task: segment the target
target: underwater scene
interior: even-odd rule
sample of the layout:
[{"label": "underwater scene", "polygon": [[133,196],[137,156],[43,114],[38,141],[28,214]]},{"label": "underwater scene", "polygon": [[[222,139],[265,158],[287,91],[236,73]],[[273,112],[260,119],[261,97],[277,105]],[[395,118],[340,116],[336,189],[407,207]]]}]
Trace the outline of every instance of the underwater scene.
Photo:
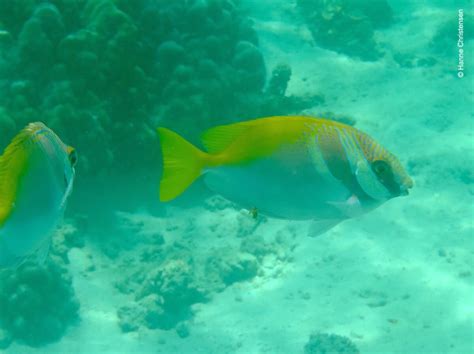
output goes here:
[{"label": "underwater scene", "polygon": [[443,353],[474,354],[474,113],[472,67],[474,53],[473,2],[468,0],[0,0],[0,313],[0,353],[161,353],[206,354]]}]

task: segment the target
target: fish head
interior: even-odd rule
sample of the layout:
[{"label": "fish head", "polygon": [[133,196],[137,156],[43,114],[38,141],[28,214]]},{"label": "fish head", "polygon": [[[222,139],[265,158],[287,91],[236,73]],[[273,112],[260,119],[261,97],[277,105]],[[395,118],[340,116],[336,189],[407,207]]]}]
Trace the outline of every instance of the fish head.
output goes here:
[{"label": "fish head", "polygon": [[77,153],[75,148],[71,146],[66,146],[67,159],[64,176],[68,183],[69,185],[73,182],[75,175],[75,167],[77,163],[78,159]]},{"label": "fish head", "polygon": [[384,159],[378,159],[371,162],[371,168],[379,183],[389,191],[391,197],[404,196],[408,195],[410,190],[413,186],[413,182],[405,170],[400,163],[395,157]]},{"label": "fish head", "polygon": [[396,156],[369,137],[366,136],[362,141],[362,149],[364,153],[364,158],[357,163],[356,177],[361,187],[369,196],[378,201],[382,201],[394,198],[400,196],[405,196],[409,194],[409,190],[414,186],[413,181],[408,174]]},{"label": "fish head", "polygon": [[75,166],[77,162],[77,154],[74,148],[65,144],[54,132],[42,123],[33,123],[34,129],[32,136],[32,140],[33,146],[31,154],[31,160],[41,164],[46,164],[49,168],[56,184],[62,193],[64,201],[68,197],[71,192],[75,176]]}]

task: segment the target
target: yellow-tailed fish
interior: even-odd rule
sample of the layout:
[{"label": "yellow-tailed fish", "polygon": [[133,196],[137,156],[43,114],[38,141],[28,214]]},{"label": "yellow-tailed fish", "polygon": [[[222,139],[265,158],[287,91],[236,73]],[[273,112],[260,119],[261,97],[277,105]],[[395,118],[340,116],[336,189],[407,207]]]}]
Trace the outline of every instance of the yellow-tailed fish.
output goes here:
[{"label": "yellow-tailed fish", "polygon": [[46,257],[51,239],[51,235],[64,212],[66,201],[71,192],[75,175],[74,168],[77,159],[75,151],[72,147],[66,146],[54,132],[43,124],[38,122],[30,124],[19,133],[6,148],[0,159],[0,267],[17,266],[32,255],[40,259]]},{"label": "yellow-tailed fish", "polygon": [[263,214],[286,219],[315,220],[311,234],[315,235],[327,230],[342,220],[360,215],[375,208],[391,198],[407,194],[413,183],[396,157],[366,134],[348,125],[320,118],[283,116],[264,118],[211,128],[202,135],[202,142],[207,151],[200,150],[172,131],[165,128],[158,128],[162,150],[164,167],[159,189],[160,201],[169,201],[177,197],[199,176],[204,175],[205,182],[210,189],[230,200],[250,209],[255,208]]}]

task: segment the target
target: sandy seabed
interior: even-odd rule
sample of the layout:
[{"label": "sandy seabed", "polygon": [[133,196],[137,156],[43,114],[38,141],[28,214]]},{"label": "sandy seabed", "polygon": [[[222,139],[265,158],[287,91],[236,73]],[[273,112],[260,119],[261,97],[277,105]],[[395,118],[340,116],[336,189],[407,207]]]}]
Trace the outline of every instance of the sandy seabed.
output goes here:
[{"label": "sandy seabed", "polygon": [[[369,133],[398,156],[414,177],[415,185],[409,197],[395,199],[363,217],[344,222],[325,234],[313,239],[306,236],[308,223],[270,220],[259,226],[259,232],[271,238],[278,233],[293,233],[296,246],[288,263],[269,258],[264,265],[264,272],[250,281],[237,283],[214,295],[208,303],[194,305],[196,314],[190,323],[190,335],[183,339],[173,330],[168,331],[143,329],[123,335],[118,325],[117,307],[127,302],[127,296],[119,293],[112,285],[117,272],[113,265],[105,266],[107,259],[94,248],[73,249],[69,254],[76,293],[81,305],[81,323],[70,328],[61,341],[35,350],[14,342],[5,353],[131,353],[135,352],[170,353],[301,353],[311,333],[319,331],[347,336],[365,353],[474,353],[474,302],[473,173],[472,168],[473,144],[472,81],[468,76],[459,79],[454,68],[455,58],[428,68],[400,68],[389,56],[377,62],[359,62],[315,46],[302,23],[290,21],[280,23],[256,16],[255,23],[269,69],[280,62],[290,64],[293,71],[288,93],[324,93],[325,103],[306,113],[330,111],[355,117],[358,128]],[[430,16],[415,12],[383,33],[385,42],[390,43],[392,53],[402,48],[417,53],[427,48],[427,40],[421,28],[438,25]],[[168,217],[204,230],[208,221],[215,223],[210,212],[197,206],[194,210],[176,210]],[[131,220],[138,219],[143,228],[160,227],[156,216],[141,213],[126,215]],[[205,235],[194,243],[204,248],[212,247],[216,240]],[[86,273],[91,254],[98,267],[93,273]],[[229,208],[225,211],[230,216],[240,212]],[[467,53],[472,53],[472,42],[468,44]],[[291,19],[291,12],[282,16]],[[227,228],[225,232],[239,231]]]}]

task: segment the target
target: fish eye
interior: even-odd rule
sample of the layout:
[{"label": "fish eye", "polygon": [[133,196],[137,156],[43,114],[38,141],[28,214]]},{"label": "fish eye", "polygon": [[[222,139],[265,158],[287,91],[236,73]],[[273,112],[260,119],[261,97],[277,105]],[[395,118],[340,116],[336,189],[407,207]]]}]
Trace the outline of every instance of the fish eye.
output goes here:
[{"label": "fish eye", "polygon": [[74,167],[76,165],[77,161],[77,154],[75,150],[76,149],[71,149],[71,151],[69,153],[69,160],[72,167]]},{"label": "fish eye", "polygon": [[391,171],[391,169],[390,165],[386,162],[382,160],[377,160],[372,163],[372,168],[375,173],[379,176],[385,175]]}]

